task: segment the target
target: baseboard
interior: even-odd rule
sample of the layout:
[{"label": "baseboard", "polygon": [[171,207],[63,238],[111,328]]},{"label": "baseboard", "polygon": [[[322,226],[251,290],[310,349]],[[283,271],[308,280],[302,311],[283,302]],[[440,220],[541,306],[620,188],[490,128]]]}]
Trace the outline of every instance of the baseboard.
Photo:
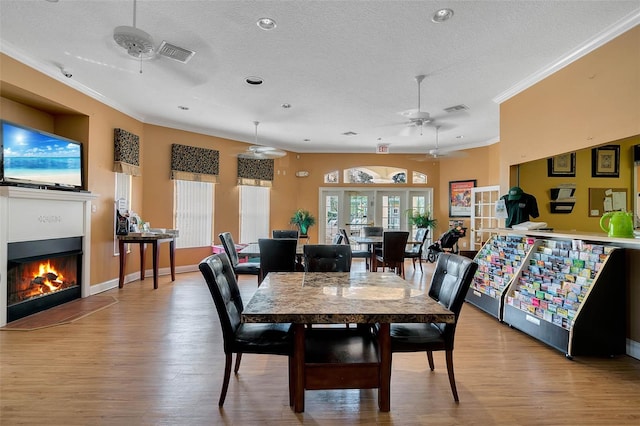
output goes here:
[{"label": "baseboard", "polygon": [[627,339],[627,343],[626,354],[632,357],[640,360],[640,342],[637,342],[630,339]]},{"label": "baseboard", "polygon": [[[117,287],[120,279],[116,278],[115,279],[109,280],[99,284],[91,285],[90,288],[90,295],[98,294]],[[176,267],[176,273],[182,273],[195,272],[199,271],[198,265],[186,265],[184,266]],[[140,272],[135,272],[125,276],[124,284],[135,281],[140,280]],[[165,268],[160,268],[158,272],[158,276],[163,276],[170,275],[170,267]],[[150,279],[153,275],[152,270],[150,269],[145,271],[145,277]]]}]

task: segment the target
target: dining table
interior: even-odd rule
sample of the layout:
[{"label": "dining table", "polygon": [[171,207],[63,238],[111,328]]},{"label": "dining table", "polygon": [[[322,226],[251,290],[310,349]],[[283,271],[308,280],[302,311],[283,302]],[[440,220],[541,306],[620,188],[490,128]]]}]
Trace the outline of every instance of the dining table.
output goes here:
[{"label": "dining table", "polygon": [[[384,236],[354,236],[350,237],[354,243],[361,245],[367,245],[367,249],[371,255],[370,260],[370,264],[374,264],[375,250],[377,248],[382,247],[383,240]],[[410,236],[410,238],[407,242],[407,246],[408,245],[420,244],[422,242],[412,240]]]},{"label": "dining table", "polygon": [[[239,255],[243,257],[255,258],[260,256],[260,248],[258,242],[254,243],[249,243],[238,252]],[[304,271],[304,266],[303,259],[304,253],[303,249],[304,245],[298,242],[296,249],[296,270],[300,271]]]},{"label": "dining table", "polygon": [[[242,321],[249,323],[292,323],[294,339],[293,362],[293,407],[295,412],[304,412],[305,390],[338,389],[378,389],[378,405],[381,412],[390,412],[391,346],[390,323],[451,323],[455,321],[454,313],[428,296],[424,290],[392,273],[375,273],[362,271],[321,273],[287,272],[270,272],[246,305],[241,315]],[[324,324],[354,324],[359,327],[337,327]]]}]

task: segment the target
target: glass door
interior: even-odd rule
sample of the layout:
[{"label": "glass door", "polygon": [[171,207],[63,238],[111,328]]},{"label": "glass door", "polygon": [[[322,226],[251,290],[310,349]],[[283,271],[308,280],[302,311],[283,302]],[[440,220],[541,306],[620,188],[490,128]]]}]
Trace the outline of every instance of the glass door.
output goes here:
[{"label": "glass door", "polygon": [[397,230],[406,229],[406,224],[407,222],[406,215],[402,213],[407,210],[406,191],[383,191],[377,192],[377,200],[378,210],[376,216],[380,218],[380,221],[376,221],[376,226],[381,226],[386,230]]},{"label": "glass door", "polygon": [[324,230],[320,229],[321,235],[320,233],[319,242],[321,244],[331,244],[334,236],[339,233],[339,224],[344,222],[343,215],[340,210],[340,192],[328,191],[322,193],[322,200],[320,214],[323,219],[320,226],[324,225]]},{"label": "glass door", "polygon": [[495,217],[495,205],[500,196],[500,186],[494,186],[476,187],[472,188],[472,199],[471,228],[471,250],[478,251],[491,236],[492,234],[489,230],[499,227],[499,219]]}]

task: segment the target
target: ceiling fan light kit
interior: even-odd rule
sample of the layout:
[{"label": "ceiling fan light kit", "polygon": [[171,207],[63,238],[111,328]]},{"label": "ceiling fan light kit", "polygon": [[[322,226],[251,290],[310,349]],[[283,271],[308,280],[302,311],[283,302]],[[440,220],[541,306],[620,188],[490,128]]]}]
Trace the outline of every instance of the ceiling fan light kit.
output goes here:
[{"label": "ceiling fan light kit", "polygon": [[144,31],[134,27],[128,26],[119,26],[114,29],[113,37],[117,44],[125,49],[129,55],[139,59],[150,59],[154,53],[153,41],[150,35]]}]

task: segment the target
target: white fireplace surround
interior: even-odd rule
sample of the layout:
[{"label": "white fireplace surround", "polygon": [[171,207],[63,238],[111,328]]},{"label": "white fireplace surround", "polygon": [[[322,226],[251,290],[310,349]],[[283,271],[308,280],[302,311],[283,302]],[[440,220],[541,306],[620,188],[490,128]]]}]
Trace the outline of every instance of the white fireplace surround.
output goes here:
[{"label": "white fireplace surround", "polygon": [[7,256],[9,243],[82,236],[82,268],[81,297],[88,297],[90,293],[90,257],[91,235],[91,200],[98,197],[90,193],[29,188],[10,186],[0,186],[0,327],[6,325],[7,319],[7,272],[8,260]]}]

